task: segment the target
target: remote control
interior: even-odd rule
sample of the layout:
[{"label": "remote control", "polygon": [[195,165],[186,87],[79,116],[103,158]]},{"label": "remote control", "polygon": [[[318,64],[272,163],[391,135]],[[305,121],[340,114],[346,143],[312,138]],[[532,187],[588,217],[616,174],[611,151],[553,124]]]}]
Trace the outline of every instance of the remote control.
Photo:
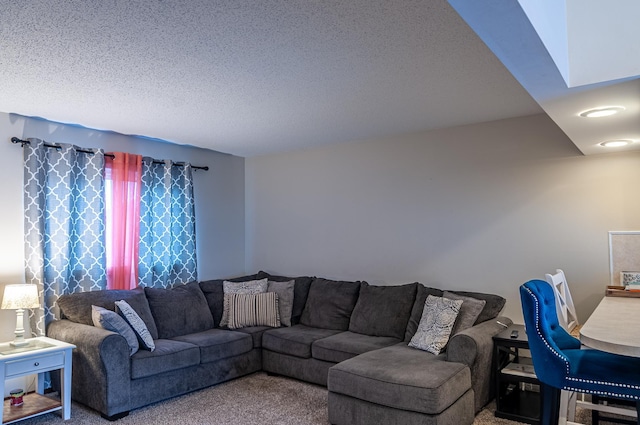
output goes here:
[{"label": "remote control", "polygon": [[517,338],[519,334],[518,331],[519,330],[513,330],[510,335],[511,338]]}]

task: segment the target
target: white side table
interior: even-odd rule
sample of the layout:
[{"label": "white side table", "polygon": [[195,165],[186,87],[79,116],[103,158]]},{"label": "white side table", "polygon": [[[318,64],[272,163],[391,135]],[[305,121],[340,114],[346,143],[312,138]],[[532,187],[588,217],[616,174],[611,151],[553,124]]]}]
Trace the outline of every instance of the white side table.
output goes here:
[{"label": "white side table", "polygon": [[[18,407],[10,406],[10,400],[4,400],[3,410],[0,414],[0,425],[8,424],[24,419],[58,410],[62,411],[63,420],[71,419],[71,390],[72,350],[77,347],[68,343],[45,337],[30,338],[28,346],[16,348],[7,343],[0,344],[0,394],[4,394],[6,379],[34,374],[38,374],[37,393],[24,394],[24,405]],[[44,372],[61,369],[61,381],[60,400],[44,396]]]}]

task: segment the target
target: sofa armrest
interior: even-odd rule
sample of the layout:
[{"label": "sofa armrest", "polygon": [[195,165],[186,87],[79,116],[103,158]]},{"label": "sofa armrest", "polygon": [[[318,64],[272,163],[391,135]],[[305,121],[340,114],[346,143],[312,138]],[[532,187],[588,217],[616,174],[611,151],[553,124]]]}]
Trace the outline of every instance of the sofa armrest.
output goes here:
[{"label": "sofa armrest", "polygon": [[466,364],[471,370],[472,387],[475,393],[475,407],[476,413],[493,398],[494,392],[492,366],[493,350],[493,336],[505,329],[498,321],[507,325],[513,324],[510,318],[498,317],[473,326],[458,333],[449,340],[446,353],[448,361]]},{"label": "sofa armrest", "polygon": [[73,352],[72,377],[72,398],[108,416],[112,416],[129,410],[130,390],[130,382],[131,378],[129,348],[125,338],[118,334],[104,329],[63,319],[51,322],[47,329],[47,336],[73,344],[77,347]]}]

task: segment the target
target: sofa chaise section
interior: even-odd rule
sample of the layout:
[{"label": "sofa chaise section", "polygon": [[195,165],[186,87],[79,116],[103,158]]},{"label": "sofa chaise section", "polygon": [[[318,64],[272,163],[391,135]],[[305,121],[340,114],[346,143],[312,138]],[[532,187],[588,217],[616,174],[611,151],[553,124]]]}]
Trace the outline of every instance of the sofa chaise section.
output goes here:
[{"label": "sofa chaise section", "polygon": [[[382,423],[389,424],[472,424],[475,415],[492,397],[491,389],[492,337],[504,328],[495,319],[504,304],[504,299],[495,295],[467,293],[463,296],[479,299],[484,303],[474,325],[457,333],[450,338],[445,351],[437,355],[413,348],[407,345],[417,331],[423,306],[428,296],[442,296],[442,291],[420,285],[405,334],[405,342],[366,353],[344,361],[330,368],[328,379],[330,422],[335,425]],[[500,322],[510,323],[509,319],[501,317]]]},{"label": "sofa chaise section", "polygon": [[[369,424],[374,423],[397,424],[440,424],[444,423],[459,424],[472,423],[474,418],[473,399],[470,369],[463,364],[445,361],[443,353],[439,357],[432,354],[419,351],[404,344],[399,344],[394,346],[372,351],[342,362],[332,367],[329,372],[329,419],[332,424]],[[399,416],[398,412],[407,412]]]}]

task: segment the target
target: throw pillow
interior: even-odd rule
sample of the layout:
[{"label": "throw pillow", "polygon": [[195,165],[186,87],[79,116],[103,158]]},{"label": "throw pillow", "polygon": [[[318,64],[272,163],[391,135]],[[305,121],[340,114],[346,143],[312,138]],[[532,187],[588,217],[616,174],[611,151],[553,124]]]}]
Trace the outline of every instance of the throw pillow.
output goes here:
[{"label": "throw pillow", "polygon": [[155,344],[144,322],[132,307],[124,300],[115,301],[116,310],[125,320],[131,327],[135,333],[142,347],[150,351],[155,351]]},{"label": "throw pillow", "polygon": [[228,325],[229,329],[235,329],[253,326],[261,326],[280,327],[280,322],[278,308],[278,295],[274,292],[269,292],[258,294],[239,294],[231,293],[225,294],[225,308],[228,312]]},{"label": "throw pillow", "polygon": [[224,281],[223,284],[223,289],[225,293],[244,294],[255,294],[267,292],[268,284],[268,278],[264,278],[259,280],[247,281],[240,282]]},{"label": "throw pillow", "polygon": [[412,308],[411,314],[406,329],[404,340],[405,342],[409,342],[416,332],[418,328],[423,312],[425,303],[428,295],[440,297],[443,295],[443,291],[439,289],[424,286],[423,284],[418,283],[417,286],[415,301]]},{"label": "throw pillow", "polygon": [[446,345],[456,320],[458,313],[463,302],[462,300],[453,300],[441,297],[436,297],[429,295],[425,303],[422,316],[416,333],[408,344],[409,346],[429,352],[433,354],[438,355]]},{"label": "throw pillow", "polygon": [[314,280],[314,277],[307,276],[291,277],[276,275],[272,275],[263,271],[259,271],[257,275],[259,279],[267,277],[269,281],[285,282],[293,279],[295,281],[294,292],[294,298],[291,319],[292,326],[300,323],[300,319],[304,309],[312,281]]},{"label": "throw pillow", "polygon": [[502,310],[506,302],[506,299],[498,295],[478,292],[458,291],[450,291],[456,294],[486,301],[486,305],[475,323],[478,324],[494,318],[498,316]]},{"label": "throw pillow", "polygon": [[463,300],[463,303],[461,307],[453,329],[450,335],[454,335],[461,331],[473,326],[483,309],[486,303],[486,300],[480,300],[470,297],[459,295],[445,290],[443,297],[455,300]]},{"label": "throw pillow", "polygon": [[303,325],[317,328],[346,331],[349,327],[350,318],[358,298],[361,282],[335,281],[320,278],[316,278],[312,281],[306,304],[300,322]]},{"label": "throw pillow", "polygon": [[268,287],[267,292],[275,292],[278,296],[278,308],[281,326],[292,326],[291,320],[293,307],[294,295],[295,280],[291,280],[286,282],[268,281]]},{"label": "throw pillow", "polygon": [[171,289],[145,288],[150,308],[156,323],[159,339],[170,339],[176,336],[200,332],[213,328],[214,322],[205,297],[197,281],[183,285],[179,285]]},{"label": "throw pillow", "polygon": [[203,281],[200,282],[200,287],[204,294],[208,304],[209,308],[214,319],[214,328],[219,326],[223,311],[224,299],[223,282],[226,280],[236,282],[254,280],[260,279],[264,277],[257,274],[253,274],[234,278]]},{"label": "throw pillow", "polygon": [[362,282],[358,299],[350,319],[349,331],[370,336],[391,337],[403,339],[407,325],[413,307],[417,283],[395,286],[373,286]]},{"label": "throw pillow", "polygon": [[98,306],[92,305],[92,318],[94,326],[100,328],[117,333],[124,337],[130,349],[130,355],[135,354],[139,349],[139,343],[136,335],[133,330],[125,320],[115,312]]},{"label": "throw pillow", "polygon": [[[258,280],[237,282],[227,281],[223,281],[223,288],[224,294],[255,294],[267,292],[268,284],[268,278]],[[223,311],[219,326],[221,327],[228,326],[229,313],[227,308],[223,306]]]}]

